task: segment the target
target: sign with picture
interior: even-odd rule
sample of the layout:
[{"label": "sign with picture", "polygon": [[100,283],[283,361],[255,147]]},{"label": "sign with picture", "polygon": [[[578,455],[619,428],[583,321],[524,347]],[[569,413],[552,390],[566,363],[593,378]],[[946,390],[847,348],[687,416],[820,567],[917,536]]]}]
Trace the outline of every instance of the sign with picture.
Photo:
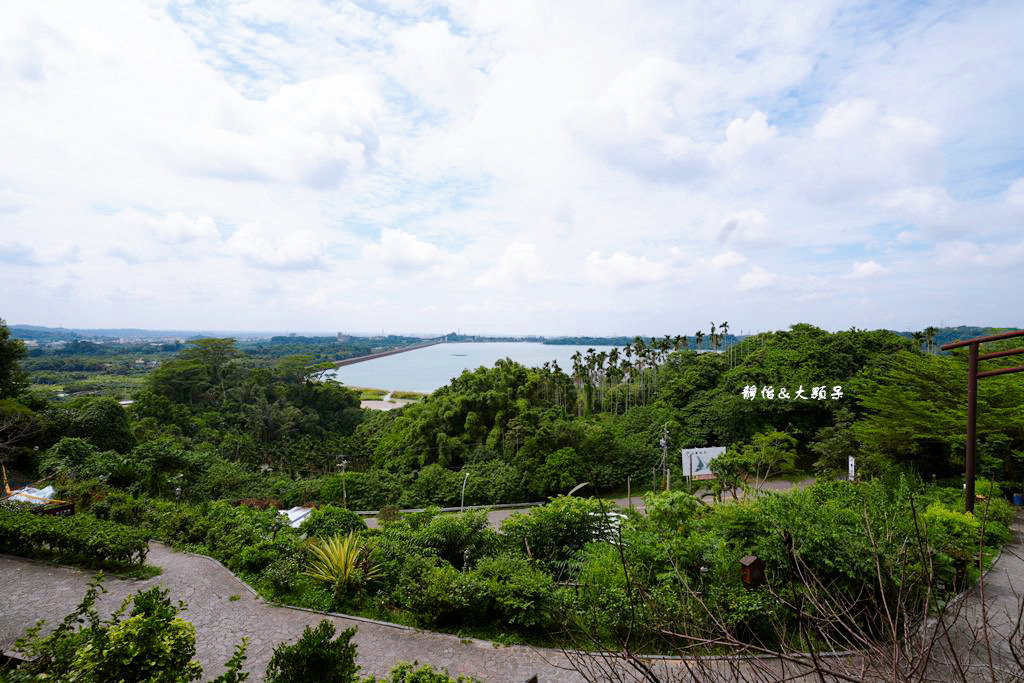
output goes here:
[{"label": "sign with picture", "polygon": [[701,480],[716,479],[715,475],[710,468],[711,461],[716,457],[726,452],[726,447],[705,447],[701,448],[682,449],[681,454],[681,464],[684,475],[689,476],[694,480]]}]

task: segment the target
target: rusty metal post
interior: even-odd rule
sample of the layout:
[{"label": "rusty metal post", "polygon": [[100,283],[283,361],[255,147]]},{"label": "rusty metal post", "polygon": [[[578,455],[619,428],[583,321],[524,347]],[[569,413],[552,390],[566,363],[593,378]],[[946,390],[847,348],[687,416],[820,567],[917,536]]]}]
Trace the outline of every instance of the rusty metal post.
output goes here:
[{"label": "rusty metal post", "polygon": [[1024,366],[1001,368],[979,373],[978,368],[979,361],[1024,354],[1024,348],[995,352],[979,356],[979,347],[981,343],[1019,337],[1024,337],[1024,330],[1017,330],[945,344],[940,348],[945,351],[968,346],[968,394],[967,427],[965,450],[965,511],[973,513],[975,502],[975,468],[977,383],[980,378],[1020,372],[1024,372]]},{"label": "rusty metal post", "polygon": [[979,343],[969,345],[967,427],[965,454],[965,511],[973,513],[975,501],[975,456],[976,434],[976,418],[978,354]]}]

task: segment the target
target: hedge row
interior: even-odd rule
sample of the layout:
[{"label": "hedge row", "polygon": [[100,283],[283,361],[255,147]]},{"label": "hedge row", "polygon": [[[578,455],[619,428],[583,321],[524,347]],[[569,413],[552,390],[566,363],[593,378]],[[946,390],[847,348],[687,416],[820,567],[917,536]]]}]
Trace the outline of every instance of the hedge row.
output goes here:
[{"label": "hedge row", "polygon": [[59,558],[86,558],[91,562],[123,565],[142,564],[145,560],[148,550],[148,536],[145,531],[113,522],[101,520],[85,515],[77,515],[70,517],[56,517],[37,515],[25,510],[6,509],[0,506],[0,552],[18,555],[31,555],[43,551],[49,551],[57,554]]}]

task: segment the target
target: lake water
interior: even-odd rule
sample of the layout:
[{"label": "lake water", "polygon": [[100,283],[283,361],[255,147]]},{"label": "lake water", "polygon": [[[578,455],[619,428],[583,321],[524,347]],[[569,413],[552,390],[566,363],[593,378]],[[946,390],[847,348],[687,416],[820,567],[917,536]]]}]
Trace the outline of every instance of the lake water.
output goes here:
[{"label": "lake water", "polygon": [[465,369],[474,370],[480,366],[491,367],[498,359],[509,358],[528,367],[541,367],[545,362],[556,361],[565,372],[572,373],[572,355],[577,351],[585,355],[588,348],[607,351],[612,347],[547,345],[527,342],[468,343],[445,343],[341,367],[333,371],[334,377],[345,385],[403,391],[431,392],[449,383]]}]

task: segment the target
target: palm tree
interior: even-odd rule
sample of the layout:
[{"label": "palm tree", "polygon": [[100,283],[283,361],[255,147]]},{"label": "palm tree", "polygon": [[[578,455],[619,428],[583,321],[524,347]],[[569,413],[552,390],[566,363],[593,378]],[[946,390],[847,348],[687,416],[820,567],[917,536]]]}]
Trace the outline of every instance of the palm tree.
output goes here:
[{"label": "palm tree", "polygon": [[682,348],[685,350],[689,350],[689,340],[687,336],[683,335],[681,339]]},{"label": "palm tree", "polygon": [[695,334],[695,350],[699,350],[701,346],[702,341],[705,335],[704,335],[703,331],[698,330]]},{"label": "palm tree", "polygon": [[720,324],[719,329],[720,339],[723,344],[723,349],[727,343],[726,338],[728,334],[728,322],[724,322]]},{"label": "palm tree", "polygon": [[931,353],[933,352],[933,348],[935,337],[939,330],[933,326],[928,326],[924,331],[927,347],[928,352]]},{"label": "palm tree", "polygon": [[915,351],[920,351],[925,336],[923,332],[917,331],[912,333],[912,337],[915,343]]},{"label": "palm tree", "polygon": [[712,350],[717,350],[718,342],[718,338],[716,334],[716,326],[714,322],[710,322],[711,327],[710,336],[709,338],[710,344]]}]

